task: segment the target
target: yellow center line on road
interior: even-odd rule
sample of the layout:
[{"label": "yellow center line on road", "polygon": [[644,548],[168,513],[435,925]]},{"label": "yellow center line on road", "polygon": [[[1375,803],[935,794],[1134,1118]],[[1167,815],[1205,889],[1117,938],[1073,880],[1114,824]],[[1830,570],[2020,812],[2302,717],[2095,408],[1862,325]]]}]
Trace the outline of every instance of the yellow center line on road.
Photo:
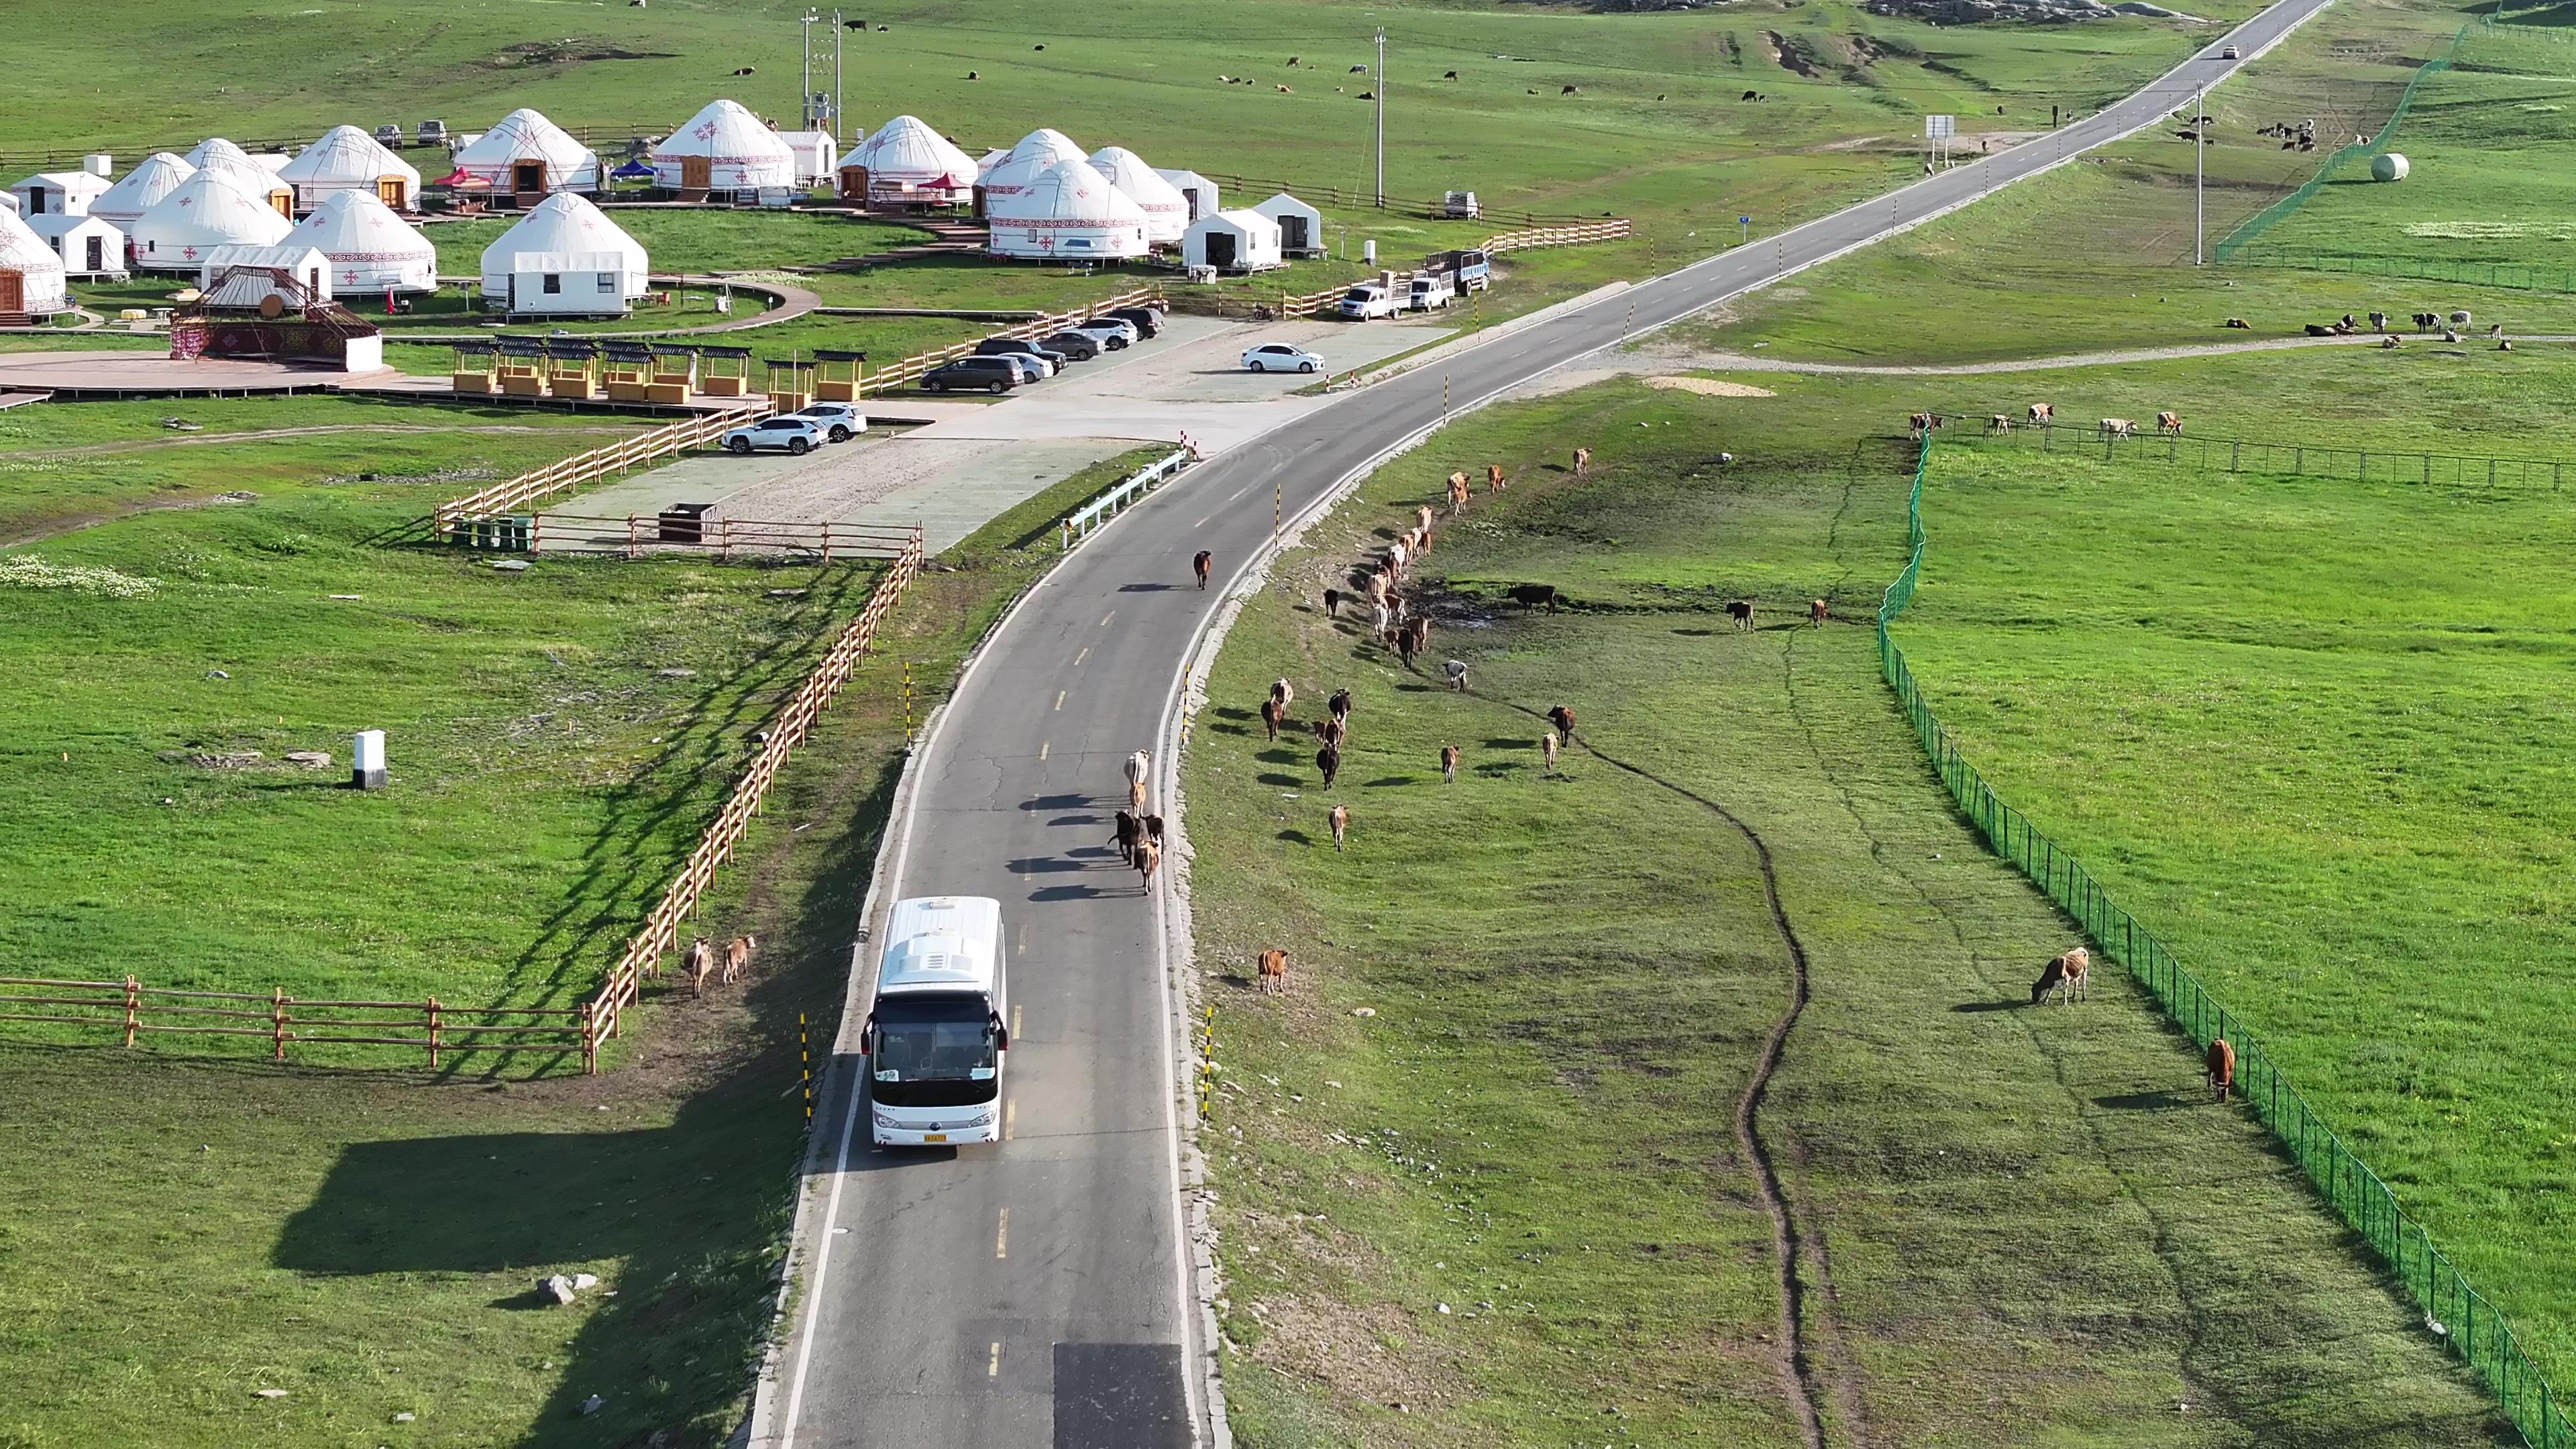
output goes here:
[{"label": "yellow center line on road", "polygon": [[1007,1251],[1009,1220],[1009,1209],[1005,1207],[999,1210],[996,1244],[996,1260],[1007,1259]]},{"label": "yellow center line on road", "polygon": [[1013,1013],[1011,1030],[1013,1038],[1017,1039],[1021,1034],[1022,1026],[1023,1007],[1015,1003]]},{"label": "yellow center line on road", "polygon": [[1004,1107],[1003,1128],[1002,1135],[1005,1140],[1011,1140],[1015,1132],[1016,1098],[1006,1100]]}]

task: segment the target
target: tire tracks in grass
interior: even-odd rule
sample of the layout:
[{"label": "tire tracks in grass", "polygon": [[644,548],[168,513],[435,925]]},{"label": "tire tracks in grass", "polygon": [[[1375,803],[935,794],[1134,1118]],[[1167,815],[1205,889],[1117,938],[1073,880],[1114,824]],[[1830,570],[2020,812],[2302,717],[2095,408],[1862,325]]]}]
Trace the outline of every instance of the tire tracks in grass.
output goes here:
[{"label": "tire tracks in grass", "polygon": [[[2209,1329],[2212,1310],[2197,1302],[2182,1264],[2171,1220],[2151,1202],[2122,1164],[2126,1159],[2103,1135],[2101,1114],[2067,1077],[2065,1054],[2053,1050],[2028,1018],[2016,1014],[2016,1022],[2035,1056],[2045,1061],[2074,1118],[2082,1124],[2093,1155],[2150,1227],[2150,1246],[2185,1320],[2186,1340],[2176,1360],[2177,1373],[2197,1401],[2214,1407],[2234,1422],[2245,1423],[2246,1404],[2216,1381],[2196,1372],[2196,1364],[2214,1350]],[[1801,631],[1791,630],[1780,652],[1784,695],[1811,761],[1820,775],[1832,781],[1836,798],[1868,847],[1871,859],[1880,872],[1909,891],[1947,929],[1976,984],[1990,995],[2001,990],[1988,971],[1989,957],[1971,940],[1954,909],[1913,874],[1897,865],[1880,836],[1871,828],[1850,787],[1848,773],[1831,768],[1798,692],[1796,650]]]},{"label": "tire tracks in grass", "polygon": [[[1780,1307],[1778,1364],[1784,1393],[1797,1411],[1803,1443],[1810,1449],[1824,1449],[1823,1408],[1829,1398],[1839,1418],[1857,1427],[1861,1422],[1859,1393],[1843,1365],[1824,1366],[1805,1332],[1810,1304],[1839,1340],[1840,1324],[1834,1313],[1829,1263],[1822,1253],[1821,1236],[1802,1229],[1760,1127],[1759,1114],[1789,1037],[1811,997],[1809,958],[1781,899],[1774,860],[1767,842],[1740,816],[1719,802],[1600,749],[1589,739],[1569,733],[1568,742],[1592,757],[1717,814],[1753,848],[1759,864],[1769,915],[1792,964],[1790,1003],[1768,1030],[1754,1073],[1737,1101],[1732,1122],[1739,1149],[1754,1169],[1758,1196],[1771,1223]],[[1510,701],[1490,701],[1545,724],[1543,712]],[[1813,1277],[1818,1295],[1811,1296],[1806,1279]]]}]

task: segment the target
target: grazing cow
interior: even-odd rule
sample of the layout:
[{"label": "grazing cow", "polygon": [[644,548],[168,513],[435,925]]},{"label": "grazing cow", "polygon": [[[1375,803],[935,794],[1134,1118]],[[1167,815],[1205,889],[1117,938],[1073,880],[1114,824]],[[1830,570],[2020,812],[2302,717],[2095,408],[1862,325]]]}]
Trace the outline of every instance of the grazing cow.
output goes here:
[{"label": "grazing cow", "polygon": [[[2401,345],[2398,337],[2393,334],[2384,338],[2380,345],[2381,350],[2397,349]],[[2503,345],[2509,349],[2510,342]]]},{"label": "grazing cow", "polygon": [[2028,404],[2027,417],[2032,425],[2044,426],[2053,422],[2053,404],[2044,402]]},{"label": "grazing cow", "polygon": [[1275,948],[1262,951],[1258,958],[1257,971],[1260,988],[1265,994],[1285,994],[1288,960],[1285,950]]},{"label": "grazing cow", "polygon": [[1284,718],[1284,711],[1275,700],[1265,699],[1260,706],[1260,716],[1265,729],[1267,741],[1275,743],[1280,725]]},{"label": "grazing cow", "polygon": [[1513,586],[1506,591],[1506,597],[1528,610],[1534,610],[1543,604],[1551,613],[1555,612],[1560,601],[1560,596],[1555,586],[1540,584],[1522,584]]},{"label": "grazing cow", "polygon": [[1141,814],[1145,806],[1147,782],[1151,769],[1151,758],[1147,752],[1139,750],[1132,753],[1123,764],[1129,788],[1128,792],[1131,809]]},{"label": "grazing cow", "polygon": [[2171,411],[2160,411],[2157,416],[2157,424],[2160,435],[2178,437],[2183,433],[2182,422],[2178,413]]},{"label": "grazing cow", "polygon": [[1575,737],[1576,714],[1570,707],[1560,704],[1550,707],[1546,717],[1566,741],[1572,741]]},{"label": "grazing cow", "polygon": [[1452,70],[1444,73],[1443,79],[1449,81],[1457,81],[1460,77],[1457,71]]},{"label": "grazing cow", "polygon": [[1332,836],[1338,853],[1345,849],[1350,815],[1346,805],[1336,804],[1329,812],[1328,819]]},{"label": "grazing cow", "polygon": [[1551,776],[1556,772],[1559,743],[1558,735],[1553,731],[1543,732],[1541,743],[1545,766],[1545,772]]},{"label": "grazing cow", "polygon": [[2251,330],[2250,320],[2238,317],[2231,317],[2226,319],[2224,325],[2226,329],[2241,330]]},{"label": "grazing cow", "polygon": [[1451,687],[1462,692],[1467,689],[1468,667],[1464,661],[1453,659],[1446,661],[1445,668],[1446,676]]},{"label": "grazing cow", "polygon": [[1741,95],[1740,100],[1745,101],[1752,101],[1757,99],[1757,93],[1752,90],[1746,90]]},{"label": "grazing cow", "polygon": [[1939,414],[1928,412],[1916,412],[1909,416],[1909,437],[1919,439],[1940,426],[1941,419]]},{"label": "grazing cow", "polygon": [[1997,413],[1990,416],[1986,431],[1990,433],[2010,433],[2013,425],[2009,414]]},{"label": "grazing cow", "polygon": [[1339,590],[1328,588],[1323,591],[1323,600],[1328,619],[1338,619],[1338,608],[1343,596]]},{"label": "grazing cow", "polygon": [[1332,788],[1341,766],[1341,756],[1338,746],[1327,742],[1316,754],[1315,763],[1323,778],[1323,787],[1328,790]]},{"label": "grazing cow", "polygon": [[1748,631],[1753,630],[1754,601],[1750,599],[1730,600],[1726,605],[1726,611],[1737,630]]},{"label": "grazing cow", "polygon": [[1132,863],[1140,876],[1140,894],[1150,894],[1152,879],[1160,863],[1161,847],[1149,839],[1139,839]]},{"label": "grazing cow", "polygon": [[756,936],[748,934],[731,939],[725,946],[719,984],[731,985],[738,981],[744,968],[757,949]]},{"label": "grazing cow", "polygon": [[2207,1079],[2217,1099],[2223,1102],[2228,1097],[2234,1083],[2236,1060],[2235,1049],[2223,1038],[2214,1038],[2208,1049],[2205,1060]]},{"label": "grazing cow", "polygon": [[1581,477],[1587,474],[1592,455],[1591,450],[1587,447],[1577,447],[1573,454],[1573,471],[1576,476]]},{"label": "grazing cow", "polygon": [[2098,435],[2104,439],[2127,439],[2133,437],[2137,426],[2134,420],[2108,417],[2100,419],[2098,426]]},{"label": "grazing cow", "polygon": [[1284,712],[1293,703],[1294,695],[1293,685],[1285,677],[1274,680],[1270,690],[1270,697],[1279,704]]},{"label": "grazing cow", "polygon": [[1507,484],[1503,469],[1497,464],[1488,463],[1486,470],[1489,493],[1498,493],[1506,488]]},{"label": "grazing cow", "polygon": [[1328,710],[1336,720],[1346,722],[1353,708],[1353,697],[1347,688],[1341,688],[1328,698]]},{"label": "grazing cow", "polygon": [[1443,744],[1440,754],[1441,766],[1445,784],[1454,784],[1457,768],[1461,757],[1458,748],[1451,744]]},{"label": "grazing cow", "polygon": [[1291,87],[1285,84],[1276,84],[1276,91],[1281,94],[1292,94],[1294,93]]},{"label": "grazing cow", "polygon": [[1132,864],[1136,847],[1143,834],[1141,819],[1138,815],[1122,808],[1115,813],[1113,843],[1123,864]]},{"label": "grazing cow", "polygon": [[2052,959],[2045,967],[2042,976],[2032,987],[2032,1005],[2040,1004],[2052,990],[2059,993],[2061,1004],[2070,1004],[2075,999],[2089,997],[2089,951],[2081,946],[2071,949]]},{"label": "grazing cow", "polygon": [[1811,626],[1819,628],[1824,627],[1831,617],[1828,601],[1824,599],[1811,600],[1810,610]]},{"label": "grazing cow", "polygon": [[714,949],[708,938],[701,936],[695,938],[684,956],[682,970],[695,995],[703,996],[703,984],[715,965]]},{"label": "grazing cow", "polygon": [[1563,86],[1560,92],[1561,95],[1574,95],[1579,94],[1579,87],[1575,85],[1569,84]]},{"label": "grazing cow", "polygon": [[1203,591],[1209,581],[1212,565],[1212,551],[1202,550],[1193,555],[1192,566],[1198,588]]}]

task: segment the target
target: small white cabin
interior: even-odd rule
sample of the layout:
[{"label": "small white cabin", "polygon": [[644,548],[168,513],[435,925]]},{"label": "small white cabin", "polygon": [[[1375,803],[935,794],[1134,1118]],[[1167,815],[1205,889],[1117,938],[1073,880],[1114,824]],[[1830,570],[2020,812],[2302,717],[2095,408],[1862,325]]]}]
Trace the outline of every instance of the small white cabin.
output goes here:
[{"label": "small white cabin", "polygon": [[[276,295],[290,307],[300,307],[306,299],[325,302],[332,298],[332,262],[319,248],[281,242],[273,245],[230,245],[211,248],[202,256],[199,276],[204,305],[210,308],[256,310],[267,296]],[[279,285],[279,277],[290,278],[303,289],[307,297],[295,297]]]},{"label": "small white cabin", "polygon": [[60,214],[50,212],[26,218],[28,225],[51,246],[62,262],[67,276],[87,280],[123,280],[128,276],[127,243],[124,232],[105,219],[85,214]]},{"label": "small white cabin", "polygon": [[1220,272],[1252,272],[1284,266],[1278,222],[1251,209],[1219,211],[1188,226],[1181,240],[1184,265],[1191,268],[1212,268]]},{"label": "small white cabin", "polygon": [[1323,238],[1322,219],[1319,210],[1282,191],[1255,205],[1252,209],[1275,220],[1280,226],[1280,246],[1284,255],[1293,258],[1325,255],[1326,249]]},{"label": "small white cabin", "polygon": [[9,190],[21,215],[29,219],[42,215],[82,215],[87,213],[91,202],[111,188],[107,179],[87,171],[36,173],[11,186]]},{"label": "small white cabin", "polygon": [[1188,221],[1195,222],[1214,214],[1221,209],[1217,185],[1198,173],[1183,169],[1155,168],[1157,174],[1181,193],[1188,206]]}]

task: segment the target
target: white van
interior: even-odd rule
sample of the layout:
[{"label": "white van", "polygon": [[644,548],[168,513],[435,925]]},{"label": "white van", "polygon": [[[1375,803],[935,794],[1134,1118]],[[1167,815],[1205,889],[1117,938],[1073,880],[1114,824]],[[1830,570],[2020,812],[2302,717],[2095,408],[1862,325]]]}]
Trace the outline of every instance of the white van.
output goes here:
[{"label": "white van", "polygon": [[951,896],[900,900],[890,912],[873,1003],[862,1030],[873,1142],[880,1146],[986,1143],[1001,1139],[1000,1089],[1007,1051],[1010,1014],[999,902],[993,898]]},{"label": "white van", "polygon": [[1410,311],[1426,311],[1449,306],[1455,297],[1455,288],[1449,277],[1438,275],[1419,275],[1411,280],[1407,304]]},{"label": "white van", "polygon": [[1347,319],[1364,320],[1393,316],[1400,304],[1385,286],[1372,282],[1356,285],[1349,289],[1336,305],[1336,314]]}]

